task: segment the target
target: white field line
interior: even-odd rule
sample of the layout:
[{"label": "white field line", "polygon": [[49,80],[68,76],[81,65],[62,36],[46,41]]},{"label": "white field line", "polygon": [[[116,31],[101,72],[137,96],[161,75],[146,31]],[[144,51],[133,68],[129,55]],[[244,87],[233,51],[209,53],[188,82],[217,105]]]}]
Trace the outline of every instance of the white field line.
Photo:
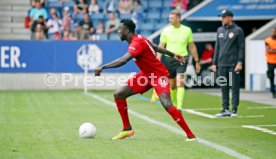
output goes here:
[{"label": "white field line", "polygon": [[254,115],[250,116],[238,116],[238,118],[261,118],[265,116],[263,115]]},{"label": "white field line", "polygon": [[261,107],[249,107],[246,109],[276,109],[276,106],[263,106]]},{"label": "white field line", "polygon": [[[222,118],[220,119],[231,118],[229,117],[217,117],[214,115],[209,114],[198,111],[196,110],[198,109],[182,109],[183,112],[185,112],[196,115],[203,117],[210,118],[208,119],[212,119],[217,118],[215,119]],[[264,117],[264,115],[257,115],[253,116],[238,116],[238,118],[257,118]],[[150,99],[142,95],[137,95],[134,97],[136,97],[142,100],[149,101],[150,101]],[[158,102],[155,102],[155,104],[161,104],[160,101],[156,101]],[[204,108],[207,109],[217,109],[215,108]],[[203,107],[202,109],[204,109]],[[221,110],[220,108],[219,110]]]},{"label": "white field line", "polygon": [[[236,151],[226,147],[212,142],[201,138],[197,137],[197,141],[200,143],[205,145],[209,147],[217,150],[229,155],[230,156],[240,159],[251,159],[251,158]],[[133,115],[139,118],[152,124],[157,125],[182,136],[185,136],[182,130],[174,127],[168,124],[152,119],[147,116],[134,111],[130,109],[128,109],[128,112]],[[116,108],[115,103],[112,102],[104,98],[93,93],[87,93],[87,95],[91,96],[91,97],[112,107]]]},{"label": "white field line", "polygon": [[242,125],[243,128],[247,128],[252,129],[266,133],[273,135],[276,135],[276,132],[272,130],[269,130],[269,129],[254,125]]},{"label": "white field line", "polygon": [[254,126],[267,127],[276,127],[276,124],[271,124],[267,125],[254,125]]},{"label": "white field line", "polygon": [[[197,111],[193,109],[183,109],[182,111],[192,114],[200,116],[205,117],[212,119],[217,118],[223,119],[228,118],[232,118],[230,117],[217,117],[214,115],[209,114]],[[253,115],[249,116],[238,116],[238,118],[261,118],[265,116],[263,115]]]},{"label": "white field line", "polygon": [[[209,118],[218,118],[214,115],[212,115],[205,113],[200,112],[200,111],[204,110],[202,111],[215,110],[222,110],[219,108],[198,108],[194,109],[186,109],[186,112],[184,108],[183,112],[184,110],[185,112],[201,116]],[[261,118],[265,116],[263,115],[251,115],[247,116],[238,116],[238,118]],[[263,108],[266,109],[271,109],[271,107],[267,107],[269,108]],[[251,109],[255,108],[253,107],[251,108],[249,109]],[[261,108],[256,108],[259,109]]]},{"label": "white field line", "polygon": [[220,112],[221,108],[195,108],[194,110],[198,111],[205,110],[219,110]]},{"label": "white field line", "polygon": [[208,114],[201,112],[191,109],[182,109],[182,111],[192,114],[193,114],[204,117],[211,118],[209,119],[218,118],[213,115]]}]

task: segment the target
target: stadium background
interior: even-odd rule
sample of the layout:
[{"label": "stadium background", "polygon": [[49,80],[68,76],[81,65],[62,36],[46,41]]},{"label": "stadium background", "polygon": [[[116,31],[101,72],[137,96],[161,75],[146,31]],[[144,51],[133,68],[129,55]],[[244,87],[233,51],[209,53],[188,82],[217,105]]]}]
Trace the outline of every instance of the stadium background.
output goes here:
[{"label": "stadium background", "polygon": [[[16,77],[15,79],[20,80],[24,88],[34,88],[40,85],[32,86],[28,86],[31,82],[27,82],[31,80],[36,83],[41,81],[41,77],[38,79],[34,78],[38,73],[53,72],[64,72],[81,73],[82,69],[77,64],[77,50],[84,44],[95,44],[103,50],[103,63],[120,56],[126,49],[126,44],[118,42],[118,37],[116,33],[106,34],[94,34],[97,38],[93,40],[85,41],[65,41],[61,40],[55,41],[48,40],[44,41],[29,41],[32,34],[29,28],[25,28],[24,21],[30,12],[31,8],[29,1],[11,1],[1,0],[1,7],[0,32],[2,60],[1,64],[2,80],[5,86],[1,86],[2,89],[20,89],[21,85],[14,86],[15,81],[10,80],[10,76]],[[276,24],[272,22],[275,17],[275,1],[228,1],[224,0],[220,1],[214,1],[204,0],[200,5],[195,5],[201,1],[191,1],[187,9],[182,11],[182,23],[191,27],[193,31],[196,44],[200,55],[204,48],[204,43],[209,43],[214,44],[216,30],[221,24],[217,15],[222,9],[231,9],[235,15],[234,19],[237,24],[243,28],[247,37],[255,33],[252,38],[247,40],[247,46],[252,45],[256,47],[252,50],[248,47],[246,50],[245,72],[242,72],[243,78],[240,84],[248,90],[264,91],[269,87],[265,72],[266,68],[263,39],[268,36],[272,27]],[[153,1],[142,0],[143,8],[143,15],[139,19],[137,28],[137,32],[147,37],[158,44],[160,32],[168,23],[168,15],[171,9],[171,0],[151,0]],[[50,0],[45,2],[45,7],[48,12],[54,7],[62,19],[62,12],[65,7],[69,7],[70,14],[73,14],[73,7],[75,2],[70,0],[62,1]],[[99,13],[91,13],[90,17],[95,29],[100,21],[107,23],[109,15],[105,9],[110,2],[107,0],[98,1],[100,8]],[[114,73],[122,73],[137,71],[135,64],[129,64],[128,67],[107,71]],[[118,1],[114,0],[114,11],[119,19],[126,18],[136,18],[132,13],[124,13],[116,12],[116,7],[118,7]],[[10,60],[11,54],[20,54],[18,63],[24,62],[25,67],[13,64]],[[71,27],[70,31],[75,32],[74,28],[75,24],[82,20],[83,16],[78,16],[71,19]],[[17,48],[18,53],[10,51],[12,46]],[[25,78],[23,73],[28,73],[30,78]],[[257,45],[249,43],[259,41]],[[112,45],[116,47],[118,43],[118,49],[113,49]],[[4,53],[8,56],[4,59]],[[42,86],[37,88],[46,88]]]},{"label": "stadium background", "polygon": [[[0,0],[0,91],[0,129],[0,158],[109,158],[112,154],[113,158],[148,158],[155,158],[159,155],[165,158],[172,157],[177,158],[178,154],[192,158],[247,158],[275,158],[275,101],[268,97],[269,84],[266,75],[266,69],[264,38],[269,36],[271,29],[276,26],[276,0],[190,0],[187,9],[182,11],[182,23],[192,27],[194,38],[200,56],[206,42],[214,45],[216,37],[216,30],[221,24],[218,14],[224,9],[233,10],[235,22],[244,29],[246,37],[246,55],[245,68],[243,74],[242,86],[241,117],[237,119],[213,119],[215,113],[220,110],[220,100],[218,90],[211,87],[200,89],[190,89],[185,97],[185,103],[187,110],[184,114],[194,130],[199,136],[232,149],[238,152],[229,151],[217,146],[213,147],[215,150],[197,144],[183,145],[177,141],[183,137],[169,131],[164,132],[169,136],[178,140],[163,139],[163,129],[141,120],[133,117],[140,135],[131,142],[115,144],[106,141],[120,126],[114,111],[102,105],[110,105],[108,101],[112,101],[112,90],[119,85],[87,87],[89,91],[93,92],[92,97],[83,96],[83,92],[78,90],[86,87],[80,80],[77,85],[72,82],[63,87],[60,80],[63,73],[70,73],[74,76],[84,76],[85,72],[82,59],[91,55],[95,63],[92,68],[121,56],[127,49],[127,43],[121,42],[116,34],[98,34],[94,40],[31,40],[32,33],[29,28],[25,28],[25,23],[32,4],[27,0]],[[137,31],[157,44],[163,27],[168,26],[168,14],[172,8],[170,5],[173,0],[141,0],[143,7],[143,19],[139,21]],[[143,96],[136,96],[130,100],[133,110],[168,124],[173,125],[169,118],[164,118],[165,114],[159,106],[149,106],[148,101],[150,93]],[[93,143],[77,139],[77,130],[80,123],[86,121],[90,121],[96,124],[99,134]],[[104,77],[113,76],[117,77],[127,76],[132,72],[138,71],[134,63],[130,62],[125,66],[117,69],[105,70]],[[45,0],[45,7],[48,12],[52,6],[62,15],[63,8],[68,6],[72,13],[75,1],[67,0],[62,1],[54,0]],[[99,21],[107,22],[109,15],[103,11],[110,0],[98,0],[102,10],[99,14],[91,14],[90,17],[95,27]],[[49,73],[55,75],[58,81],[54,86],[45,84],[45,78]],[[253,124],[262,126],[261,132],[240,127]],[[133,18],[133,14],[120,14],[115,11],[118,18]],[[123,156],[117,152],[127,149],[129,145],[137,148],[132,148]],[[205,113],[205,117],[195,115],[198,111]],[[204,145],[208,145],[206,140],[200,140]],[[167,147],[166,151],[161,150],[161,146]],[[45,152],[51,152],[49,156],[45,156]],[[74,22],[72,22],[72,33],[74,30]],[[115,6],[118,5],[118,1],[114,0]],[[67,146],[74,142],[72,148]],[[88,74],[93,75],[91,68]],[[111,123],[115,119],[118,124]],[[144,133],[149,136],[140,136]],[[196,148],[198,153],[193,152]],[[139,141],[143,140],[143,144]]]}]

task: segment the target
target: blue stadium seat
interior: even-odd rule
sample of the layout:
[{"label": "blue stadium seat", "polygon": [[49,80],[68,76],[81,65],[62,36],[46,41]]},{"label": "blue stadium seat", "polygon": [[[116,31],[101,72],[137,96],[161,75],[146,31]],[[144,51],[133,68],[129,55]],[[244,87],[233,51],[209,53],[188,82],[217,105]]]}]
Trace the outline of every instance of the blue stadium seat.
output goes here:
[{"label": "blue stadium seat", "polygon": [[166,26],[168,23],[157,23],[155,26],[156,29],[161,29],[161,28]]},{"label": "blue stadium seat", "polygon": [[62,4],[62,8],[63,8],[67,6],[71,8],[73,8],[73,7],[75,3],[75,2],[71,0],[69,1],[63,2]]},{"label": "blue stadium seat", "polygon": [[98,24],[101,20],[97,19],[94,19],[90,18],[91,22],[92,21],[94,29],[95,28],[96,28]]},{"label": "blue stadium seat", "polygon": [[71,23],[70,27],[70,31],[72,32],[76,32],[75,31],[74,23]]},{"label": "blue stadium seat", "polygon": [[147,23],[152,25],[150,26],[154,27],[155,24],[158,23],[159,23],[160,18],[158,19],[148,18],[144,18],[143,23]]},{"label": "blue stadium seat", "polygon": [[159,12],[150,12],[149,14],[148,12],[147,18],[150,19],[159,19],[160,17],[160,16]]},{"label": "blue stadium seat", "polygon": [[166,7],[170,7],[170,5],[172,1],[173,0],[164,0],[163,3],[163,7],[165,8]]},{"label": "blue stadium seat", "polygon": [[106,34],[96,34],[99,35],[99,40],[108,40],[108,35]]},{"label": "blue stadium seat", "polygon": [[126,14],[120,14],[120,19],[131,19],[132,18],[132,14],[128,13],[130,14],[124,13]]},{"label": "blue stadium seat", "polygon": [[78,14],[75,18],[74,20],[73,18],[74,22],[74,23],[78,23],[84,19],[83,14]]},{"label": "blue stadium seat", "polygon": [[142,6],[143,4],[144,9],[147,9],[148,7],[148,0],[141,0]]},{"label": "blue stadium seat", "polygon": [[98,14],[91,14],[90,17],[91,19],[104,20],[105,18],[105,14],[101,13],[96,13]]},{"label": "blue stadium seat", "polygon": [[162,12],[161,14],[161,18],[163,19],[167,18],[165,19],[168,19],[170,12]]},{"label": "blue stadium seat", "polygon": [[56,7],[61,7],[61,3],[58,1],[48,1],[46,4],[46,6],[50,8],[51,7],[53,7],[58,8]]},{"label": "blue stadium seat", "polygon": [[168,24],[169,22],[168,18],[161,18],[159,21],[159,23]]},{"label": "blue stadium seat", "polygon": [[170,7],[163,7],[161,11],[162,13],[167,12],[165,13],[169,13],[174,9]]},{"label": "blue stadium seat", "polygon": [[152,8],[149,8],[151,9],[147,11],[147,14],[151,14],[156,13],[160,14],[160,10],[158,10],[160,9],[156,10]]},{"label": "blue stadium seat", "polygon": [[152,34],[154,32],[147,30],[141,30],[140,33],[142,36],[146,37]]},{"label": "blue stadium seat", "polygon": [[158,0],[153,0],[149,1],[149,8],[162,8],[163,6],[163,5],[162,1]]},{"label": "blue stadium seat", "polygon": [[140,29],[136,29],[135,32],[138,34],[140,34],[141,30]]},{"label": "blue stadium seat", "polygon": [[109,40],[120,40],[119,36],[117,35],[119,34],[113,33],[109,35]]},{"label": "blue stadium seat", "polygon": [[165,6],[162,8],[162,12],[169,12],[173,10],[173,8],[169,6]]},{"label": "blue stadium seat", "polygon": [[100,8],[104,9],[106,7],[107,3],[107,1],[98,1],[98,4]]},{"label": "blue stadium seat", "polygon": [[154,30],[155,27],[154,24],[150,23],[142,23],[140,27],[141,30],[150,30],[150,31]]}]

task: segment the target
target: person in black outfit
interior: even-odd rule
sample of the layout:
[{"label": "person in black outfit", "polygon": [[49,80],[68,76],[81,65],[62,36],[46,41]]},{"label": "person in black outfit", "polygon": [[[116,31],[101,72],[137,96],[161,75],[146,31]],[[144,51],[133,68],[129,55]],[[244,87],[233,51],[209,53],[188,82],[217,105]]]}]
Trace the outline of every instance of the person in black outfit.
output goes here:
[{"label": "person in black outfit", "polygon": [[[222,94],[222,111],[218,114],[215,115],[218,117],[223,117],[227,116],[236,117],[238,109],[240,92],[240,72],[243,68],[243,64],[245,51],[245,41],[243,29],[236,25],[233,21],[233,13],[228,10],[223,10],[219,16],[221,17],[222,26],[218,28],[217,33],[217,40],[215,46],[215,53],[214,53],[212,69],[214,72],[218,71],[218,75],[227,79],[227,83],[220,83]],[[229,111],[229,91],[231,85],[232,87],[232,112]]]},{"label": "person in black outfit", "polygon": [[39,16],[39,18],[32,23],[31,29],[32,35],[31,34],[31,39],[35,39],[35,35],[36,29],[38,24],[40,24],[43,30],[45,36],[46,34],[47,36],[47,29],[44,17],[43,16]]}]

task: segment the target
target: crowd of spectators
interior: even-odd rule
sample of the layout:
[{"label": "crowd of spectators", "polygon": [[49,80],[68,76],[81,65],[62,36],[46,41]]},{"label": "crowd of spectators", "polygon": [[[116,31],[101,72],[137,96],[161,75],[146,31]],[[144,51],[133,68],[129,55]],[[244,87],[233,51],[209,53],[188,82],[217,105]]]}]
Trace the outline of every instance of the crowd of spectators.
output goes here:
[{"label": "crowd of spectators", "polygon": [[27,26],[32,32],[31,39],[36,40],[89,40],[93,40],[104,39],[102,40],[112,39],[120,22],[120,19],[127,18],[131,18],[136,24],[138,30],[145,21],[145,17],[149,17],[145,14],[150,11],[150,3],[154,6],[155,4],[162,3],[162,5],[157,12],[160,13],[165,7],[166,11],[174,8],[180,10],[183,14],[188,8],[188,0],[112,0],[49,0],[31,0],[31,9],[28,11]]}]

